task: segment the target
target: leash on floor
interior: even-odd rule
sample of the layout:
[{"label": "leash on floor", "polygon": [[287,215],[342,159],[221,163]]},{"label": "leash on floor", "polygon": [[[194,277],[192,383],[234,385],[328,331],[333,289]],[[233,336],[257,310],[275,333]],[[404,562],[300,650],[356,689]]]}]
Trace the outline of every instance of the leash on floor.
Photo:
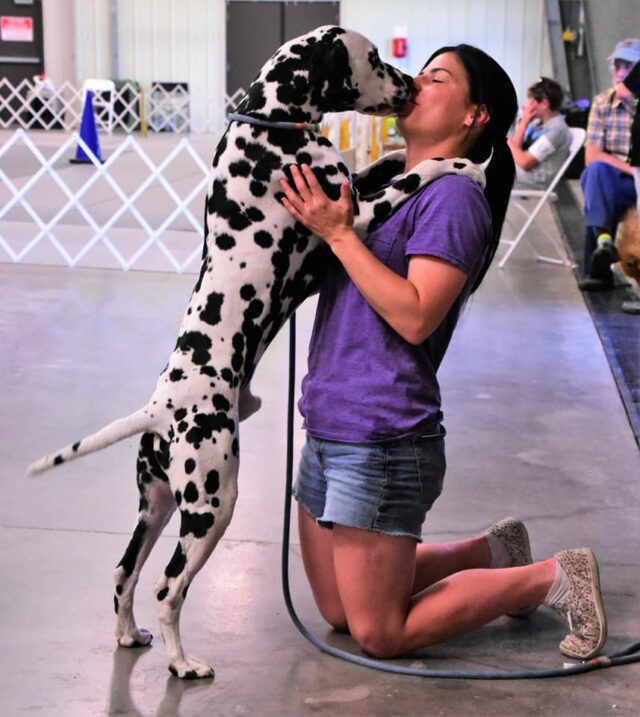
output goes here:
[{"label": "leash on floor", "polygon": [[286,475],[286,486],[282,551],[282,585],[285,602],[288,612],[295,626],[304,637],[323,652],[358,665],[386,672],[421,677],[485,680],[506,680],[536,678],[565,677],[585,673],[604,668],[640,662],[640,641],[635,642],[613,655],[597,657],[583,663],[569,664],[562,668],[504,671],[474,671],[422,669],[397,665],[392,662],[373,659],[351,653],[331,646],[319,639],[308,630],[298,617],[292,603],[289,584],[289,549],[293,471],[293,452],[296,334],[295,315],[292,315],[289,324],[289,360],[287,428]]}]

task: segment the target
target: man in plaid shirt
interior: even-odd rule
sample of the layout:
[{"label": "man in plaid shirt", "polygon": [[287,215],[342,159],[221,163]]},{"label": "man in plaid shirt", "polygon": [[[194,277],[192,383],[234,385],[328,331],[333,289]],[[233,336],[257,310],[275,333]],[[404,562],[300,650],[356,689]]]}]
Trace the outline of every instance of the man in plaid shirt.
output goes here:
[{"label": "man in plaid shirt", "polygon": [[594,98],[589,116],[585,153],[585,169],[581,177],[581,182],[585,204],[584,208],[587,231],[585,240],[584,273],[590,276],[579,285],[585,290],[613,289],[615,283],[609,267],[617,258],[613,240],[618,221],[627,208],[637,203],[633,177],[633,171],[628,161],[632,124],[635,111],[634,101],[629,99],[622,83],[635,63],[640,60],[640,39],[627,39],[619,42],[609,59],[614,86]]}]

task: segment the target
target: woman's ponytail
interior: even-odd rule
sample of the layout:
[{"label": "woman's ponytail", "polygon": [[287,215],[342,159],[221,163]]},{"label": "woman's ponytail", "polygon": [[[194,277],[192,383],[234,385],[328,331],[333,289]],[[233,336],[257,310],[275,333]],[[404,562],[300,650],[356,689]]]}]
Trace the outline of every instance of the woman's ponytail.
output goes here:
[{"label": "woman's ponytail", "polygon": [[476,290],[482,281],[495,255],[499,242],[515,177],[515,165],[511,151],[506,141],[506,137],[496,138],[490,161],[485,171],[486,183],[484,194],[490,208],[492,220],[492,234],[485,255],[483,264],[471,290],[472,292]]},{"label": "woman's ponytail", "polygon": [[463,64],[468,78],[470,100],[473,104],[486,106],[490,119],[467,156],[473,163],[484,163],[490,158],[486,171],[486,184],[484,192],[491,211],[492,221],[492,231],[482,267],[472,289],[476,290],[485,276],[497,249],[515,176],[515,166],[512,155],[506,140],[507,134],[516,117],[517,109],[517,96],[511,80],[499,64],[482,50],[466,44],[442,47],[430,56],[425,66],[435,57],[445,52],[454,52]]}]

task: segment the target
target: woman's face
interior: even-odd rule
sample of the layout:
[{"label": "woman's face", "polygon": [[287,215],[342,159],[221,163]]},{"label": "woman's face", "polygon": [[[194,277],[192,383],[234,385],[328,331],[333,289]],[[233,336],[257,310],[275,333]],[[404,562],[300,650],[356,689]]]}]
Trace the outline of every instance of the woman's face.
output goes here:
[{"label": "woman's face", "polygon": [[452,52],[445,52],[432,59],[415,79],[416,93],[412,109],[404,116],[398,117],[397,125],[406,140],[421,137],[437,142],[450,137],[470,125],[473,120],[473,111],[475,107],[469,100],[469,89],[467,75],[463,65],[456,54]]}]

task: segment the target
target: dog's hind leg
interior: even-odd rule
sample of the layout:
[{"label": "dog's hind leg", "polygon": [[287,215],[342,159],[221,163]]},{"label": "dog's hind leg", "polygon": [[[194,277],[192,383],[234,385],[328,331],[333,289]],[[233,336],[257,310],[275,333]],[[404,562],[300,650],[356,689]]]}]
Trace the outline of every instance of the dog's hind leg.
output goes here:
[{"label": "dog's hind leg", "polygon": [[162,451],[158,451],[155,444],[160,443],[161,439],[151,433],[144,433],[141,439],[137,462],[137,480],[140,496],[138,521],[130,542],[114,573],[115,585],[114,605],[117,616],[116,635],[118,643],[121,647],[134,647],[148,645],[152,639],[152,633],[137,627],[133,613],[134,593],[143,566],[157,540],[172,514],[176,505],[165,473],[158,460],[158,455],[162,455]]},{"label": "dog's hind leg", "polygon": [[182,495],[176,495],[181,514],[180,540],[161,580],[155,586],[161,628],[167,651],[169,671],[175,676],[186,680],[214,676],[213,668],[197,658],[184,656],[181,644],[179,624],[181,610],[190,584],[207,560],[225,531],[231,519],[237,497],[237,482],[238,458],[229,451],[222,462],[200,456],[205,466],[220,465],[223,476],[212,468],[198,482],[199,488],[191,481]]}]

